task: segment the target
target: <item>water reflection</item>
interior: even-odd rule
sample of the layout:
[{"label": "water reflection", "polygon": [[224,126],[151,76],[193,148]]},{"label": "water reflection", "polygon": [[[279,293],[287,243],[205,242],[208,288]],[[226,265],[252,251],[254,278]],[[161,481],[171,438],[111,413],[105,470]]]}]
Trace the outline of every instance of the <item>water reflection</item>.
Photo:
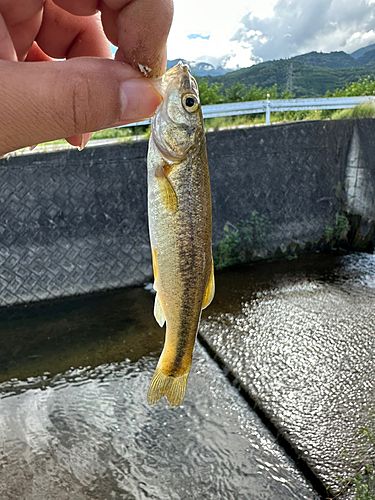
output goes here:
[{"label": "water reflection", "polygon": [[218,368],[199,350],[195,360],[195,369],[190,381],[188,400],[185,406],[172,411],[164,405],[151,408],[145,403],[145,391],[155,363],[154,358],[144,358],[136,363],[126,362],[107,365],[84,371],[72,370],[63,376],[56,377],[45,387],[25,390],[27,384],[14,390],[15,395],[2,400],[0,431],[3,438],[0,462],[0,498],[91,498],[145,498],[168,499],[203,498],[312,498],[313,493],[247,407],[222,377]]},{"label": "water reflection", "polygon": [[[299,452],[335,494],[341,493],[344,482],[352,480],[365,464],[375,464],[374,443],[363,435],[363,429],[375,432],[375,255],[357,254],[345,256],[318,256],[299,261],[259,265],[241,276],[228,273],[225,288],[220,295],[220,306],[217,302],[210,311],[210,317],[202,323],[201,332],[226,363],[247,387],[253,398],[258,401]],[[236,302],[226,301],[226,296],[232,296],[234,282],[239,285],[235,287]]]},{"label": "water reflection", "polygon": [[0,342],[0,405],[0,499],[100,499],[121,498],[184,499],[199,498],[312,499],[314,492],[237,392],[227,381],[220,370],[198,346],[184,407],[172,410],[164,404],[149,408],[145,399],[148,384],[157,359],[149,354],[161,352],[164,331],[158,327],[152,316],[153,297],[145,290],[136,289],[54,303],[14,309],[0,312],[0,327],[2,334]]},{"label": "water reflection", "polygon": [[152,315],[153,307],[153,296],[139,288],[119,291],[49,303],[0,310],[0,382],[16,377],[22,379],[32,376],[41,375],[46,372],[53,374],[64,372],[71,367],[88,366],[95,366],[108,362],[121,361],[125,358],[134,361],[147,354],[160,351],[163,343],[163,332],[155,322]]},{"label": "water reflection", "polygon": [[[198,346],[185,405],[173,411],[164,404],[150,408],[145,400],[148,384],[162,346],[164,334],[153,319],[153,295],[142,289],[132,289],[59,302],[0,310],[0,436],[0,499],[63,499],[152,498],[159,499],[212,498],[291,499],[315,498],[313,491],[219,369]],[[213,304],[204,314],[201,331],[265,408],[329,485],[337,489],[339,482],[352,474],[353,466],[370,453],[369,446],[355,434],[358,426],[367,424],[366,416],[374,403],[374,351],[375,257],[362,255],[324,257],[320,255],[297,261],[266,263],[221,273],[217,277],[217,295]]]}]

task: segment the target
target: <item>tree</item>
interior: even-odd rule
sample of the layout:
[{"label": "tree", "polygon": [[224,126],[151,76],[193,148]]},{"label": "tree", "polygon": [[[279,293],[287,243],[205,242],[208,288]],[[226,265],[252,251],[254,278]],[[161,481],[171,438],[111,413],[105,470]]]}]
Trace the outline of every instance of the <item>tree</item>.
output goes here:
[{"label": "tree", "polygon": [[199,84],[200,100],[202,104],[216,104],[224,102],[224,97],[222,93],[222,85],[217,83],[210,84],[207,79],[199,79]]}]

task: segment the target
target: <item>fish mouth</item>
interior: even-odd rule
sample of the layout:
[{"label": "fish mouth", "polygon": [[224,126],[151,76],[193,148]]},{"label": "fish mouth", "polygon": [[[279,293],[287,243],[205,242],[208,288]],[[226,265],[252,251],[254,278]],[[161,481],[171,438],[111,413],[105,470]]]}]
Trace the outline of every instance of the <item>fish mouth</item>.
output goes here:
[{"label": "fish mouth", "polygon": [[176,79],[178,81],[177,84],[181,92],[193,93],[198,96],[198,86],[195,78],[191,75],[189,65],[180,61],[179,63],[168,70],[166,72],[163,76],[154,79],[153,82],[157,90],[165,99],[167,92],[169,86],[176,83]]},{"label": "fish mouth", "polygon": [[190,73],[190,68],[188,64],[180,60],[177,64],[168,70],[166,71],[165,75],[169,75],[170,76],[174,74],[186,74]]},{"label": "fish mouth", "polygon": [[[175,78],[179,78],[180,82],[179,84],[181,93],[194,93],[198,98],[198,86],[195,78],[191,75],[189,66],[186,64],[180,62],[174,69],[176,68],[176,74]],[[174,77],[174,73],[173,74]]]}]

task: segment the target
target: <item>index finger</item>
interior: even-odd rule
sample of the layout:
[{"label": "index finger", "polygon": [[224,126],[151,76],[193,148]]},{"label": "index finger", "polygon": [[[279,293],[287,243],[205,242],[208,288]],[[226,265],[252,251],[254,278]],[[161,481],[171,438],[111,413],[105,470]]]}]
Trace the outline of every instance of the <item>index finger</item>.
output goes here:
[{"label": "index finger", "polygon": [[166,44],[173,16],[173,0],[102,0],[99,5],[102,15],[102,21],[105,34],[113,44],[120,47],[115,59],[120,59],[138,69],[145,68],[148,77],[158,77],[165,71],[166,57]]}]

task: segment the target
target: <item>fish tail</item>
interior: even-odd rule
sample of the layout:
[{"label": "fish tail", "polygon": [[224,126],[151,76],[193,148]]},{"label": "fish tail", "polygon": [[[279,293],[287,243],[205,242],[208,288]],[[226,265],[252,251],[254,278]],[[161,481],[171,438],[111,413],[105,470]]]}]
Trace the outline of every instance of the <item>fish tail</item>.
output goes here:
[{"label": "fish tail", "polygon": [[154,404],[164,396],[165,396],[171,406],[177,406],[181,404],[184,399],[189,371],[179,376],[173,376],[164,374],[161,368],[157,367],[150,384],[147,399],[149,404]]}]

